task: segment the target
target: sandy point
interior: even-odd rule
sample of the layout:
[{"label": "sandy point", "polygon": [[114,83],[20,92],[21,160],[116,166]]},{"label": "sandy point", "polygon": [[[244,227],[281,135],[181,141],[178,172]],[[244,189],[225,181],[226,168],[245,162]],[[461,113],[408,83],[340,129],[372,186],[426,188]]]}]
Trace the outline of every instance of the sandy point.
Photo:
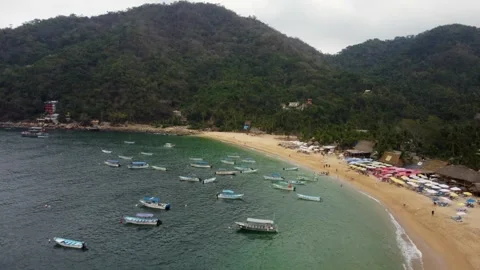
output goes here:
[{"label": "sandy point", "polygon": [[[386,183],[376,181],[374,177],[359,174],[349,169],[345,162],[334,156],[324,157],[318,154],[307,155],[278,146],[281,141],[281,136],[269,135],[249,135],[244,133],[222,132],[204,132],[196,136],[213,139],[269,154],[318,172],[328,170],[331,176],[349,182],[353,187],[378,199],[395,217],[422,253],[423,268],[427,270],[434,269],[453,269],[457,270],[480,269],[480,209],[476,208],[472,209],[463,223],[454,222],[450,217],[456,213],[455,205],[448,207],[434,207],[432,201],[425,196],[409,190]],[[330,168],[323,168],[324,162],[330,164]],[[431,210],[435,210],[435,216],[431,215]]]}]

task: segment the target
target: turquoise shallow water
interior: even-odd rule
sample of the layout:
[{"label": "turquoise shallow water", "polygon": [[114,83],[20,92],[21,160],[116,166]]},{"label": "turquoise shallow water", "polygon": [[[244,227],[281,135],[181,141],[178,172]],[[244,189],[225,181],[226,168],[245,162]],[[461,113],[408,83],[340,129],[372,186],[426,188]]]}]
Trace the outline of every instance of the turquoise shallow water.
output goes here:
[{"label": "turquoise shallow water", "polygon": [[[47,139],[22,138],[17,131],[0,131],[0,221],[2,254],[0,258],[0,269],[248,269],[403,269],[403,259],[395,237],[395,229],[383,207],[360,193],[325,176],[319,182],[297,187],[298,193],[323,196],[323,203],[298,200],[294,193],[272,189],[270,181],[264,181],[261,175],[278,172],[290,179],[301,173],[312,175],[309,171],[285,172],[280,169],[290,165],[257,153],[201,138],[119,133],[55,132]],[[172,202],[172,210],[168,212],[153,212],[162,219],[163,225],[157,228],[138,228],[120,224],[120,216],[150,211],[136,207],[137,200],[147,195],[159,195],[163,201]],[[192,174],[205,178],[213,176],[215,168],[228,168],[233,166],[220,163],[220,159],[233,152],[239,153],[242,157],[253,157],[258,163],[247,165],[259,169],[259,174],[218,177],[216,184],[205,184],[180,182],[177,176]],[[238,233],[234,226],[234,221],[244,221],[247,217],[274,218],[280,229],[280,234],[272,236]],[[116,159],[117,155],[134,156],[136,161],[146,161],[153,165],[166,165],[170,171],[164,172],[149,170],[129,170],[125,167],[111,168],[102,164],[105,159]],[[86,241],[90,249],[85,252],[55,248],[47,240],[55,236]],[[243,201],[216,201],[215,194],[223,189],[232,189],[246,195]],[[201,157],[215,165],[213,170],[190,168],[188,157]],[[167,142],[176,143],[176,148],[166,149],[161,146]],[[141,156],[140,151],[153,152],[154,156]],[[113,154],[103,154],[100,149],[114,150]],[[125,145],[124,140],[136,141],[135,145]]]}]

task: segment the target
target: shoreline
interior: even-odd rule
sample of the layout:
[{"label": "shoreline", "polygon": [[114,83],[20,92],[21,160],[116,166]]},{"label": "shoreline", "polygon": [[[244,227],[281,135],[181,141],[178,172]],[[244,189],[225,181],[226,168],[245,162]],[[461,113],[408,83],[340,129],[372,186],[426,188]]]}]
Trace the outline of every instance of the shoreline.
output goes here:
[{"label": "shoreline", "polygon": [[[298,164],[315,172],[329,170],[331,178],[346,182],[355,189],[379,201],[401,226],[407,235],[422,254],[423,269],[429,270],[454,269],[480,269],[480,260],[476,251],[480,251],[480,235],[476,232],[480,231],[479,224],[472,224],[468,227],[451,221],[450,216],[455,211],[453,206],[446,208],[433,208],[429,198],[406,189],[397,187],[387,183],[377,182],[373,177],[362,175],[350,170],[344,162],[333,156],[323,157],[315,154],[309,155],[302,154],[295,151],[278,146],[278,136],[269,135],[251,136],[243,133],[213,132],[202,132],[196,136],[211,139],[258,151],[265,154],[272,155],[291,163]],[[332,167],[328,168],[321,168],[321,162],[327,162]],[[436,213],[434,217],[429,213],[434,209]],[[468,248],[476,247],[472,250]],[[455,237],[459,235],[464,237]],[[413,267],[417,269],[422,267]]]},{"label": "shoreline", "polygon": [[[185,136],[190,135],[195,135],[199,133],[199,131],[190,129],[186,126],[173,126],[162,128],[164,127],[154,127],[150,125],[144,124],[133,124],[113,126],[109,125],[100,125],[98,130],[92,129],[92,126],[82,126],[77,123],[71,123],[67,124],[60,124],[56,125],[52,124],[47,124],[44,129],[51,130],[74,130],[79,131],[102,132],[106,131],[109,132],[126,132],[145,133],[156,134]],[[38,126],[38,123],[34,122],[0,122],[0,128],[17,128],[15,129],[28,128]]]}]

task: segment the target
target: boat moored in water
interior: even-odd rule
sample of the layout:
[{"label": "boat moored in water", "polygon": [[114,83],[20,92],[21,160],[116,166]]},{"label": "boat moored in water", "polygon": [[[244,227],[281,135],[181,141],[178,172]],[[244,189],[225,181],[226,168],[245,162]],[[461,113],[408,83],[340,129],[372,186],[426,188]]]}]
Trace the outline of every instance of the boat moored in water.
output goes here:
[{"label": "boat moored in water", "polygon": [[175,144],[169,143],[165,143],[164,147],[167,148],[171,148],[175,147]]},{"label": "boat moored in water", "polygon": [[265,175],[263,176],[265,180],[281,181],[285,179],[279,174],[277,173],[273,173],[270,175]]},{"label": "boat moored in water", "polygon": [[209,178],[202,181],[203,184],[215,182],[216,181],[216,177],[212,177],[214,178]]},{"label": "boat moored in water", "polygon": [[73,248],[78,249],[87,250],[87,246],[86,246],[85,242],[74,240],[67,239],[58,237],[54,237],[53,239],[57,245],[68,248]]},{"label": "boat moored in water", "polygon": [[230,155],[226,156],[229,158],[240,158],[240,155],[239,155],[235,153]]},{"label": "boat moored in water", "polygon": [[208,162],[202,161],[198,161],[200,162],[191,163],[190,165],[191,167],[200,168],[212,168],[212,165],[208,164]]},{"label": "boat moored in water", "polygon": [[257,232],[266,233],[278,233],[278,228],[275,224],[273,220],[269,220],[252,218],[247,218],[247,222],[235,222],[239,229],[240,230]]},{"label": "boat moored in water", "polygon": [[296,190],[296,186],[295,188],[294,186],[290,184],[286,185],[276,184],[272,184],[273,188],[289,191],[294,191]]},{"label": "boat moored in water", "polygon": [[233,171],[222,169],[220,169],[214,173],[217,175],[235,175],[240,172],[236,171]]},{"label": "boat moored in water", "polygon": [[247,163],[256,163],[256,161],[255,160],[251,158],[246,158],[248,159],[243,159],[242,162]]},{"label": "boat moored in water", "polygon": [[316,201],[321,202],[322,200],[322,198],[318,196],[311,196],[300,194],[297,193],[297,197],[300,199],[312,201]]},{"label": "boat moored in water", "polygon": [[111,167],[120,167],[121,165],[118,160],[108,160],[104,161],[104,163],[105,164]]},{"label": "boat moored in water", "polygon": [[127,167],[130,169],[141,169],[148,168],[149,166],[149,164],[145,162],[131,162]]},{"label": "boat moored in water", "polygon": [[288,168],[283,168],[283,170],[288,171],[298,171],[299,168],[297,167],[290,167]]},{"label": "boat moored in water", "polygon": [[102,152],[108,154],[112,153],[112,151],[110,150],[106,150],[102,149]]},{"label": "boat moored in water", "polygon": [[153,218],[153,215],[149,214],[145,215],[140,213],[141,214],[137,214],[137,216],[133,217],[129,216],[125,216],[121,218],[122,223],[128,224],[143,225],[158,226],[162,224],[161,220],[157,218]]},{"label": "boat moored in water", "polygon": [[244,174],[250,174],[257,173],[258,171],[258,169],[253,169],[249,168],[251,169],[240,171],[240,172]]},{"label": "boat moored in water", "polygon": [[229,199],[233,200],[238,199],[242,199],[244,195],[245,194],[236,194],[234,191],[230,190],[224,190],[220,193],[217,193],[217,200],[218,198],[223,199]]},{"label": "boat moored in water", "polygon": [[148,156],[152,156],[153,154],[154,153],[145,152],[141,152],[140,154]]},{"label": "boat moored in water", "polygon": [[124,141],[125,144],[135,144],[135,141]]},{"label": "boat moored in water", "polygon": [[159,198],[155,197],[145,197],[141,200],[138,201],[144,206],[149,208],[165,210],[170,210],[171,206],[171,204],[169,203],[161,203]]},{"label": "boat moored in water", "polygon": [[225,164],[233,165],[236,163],[232,160],[226,159],[222,159],[221,162]]},{"label": "boat moored in water", "polygon": [[298,185],[305,185],[306,183],[307,182],[296,180],[289,180],[288,182],[289,184]]},{"label": "boat moored in water", "polygon": [[119,155],[118,157],[125,160],[131,160],[134,158],[130,156],[125,156]]},{"label": "boat moored in water", "polygon": [[199,182],[202,180],[198,177],[194,177],[184,176],[179,176],[180,181],[186,181],[195,182]]},{"label": "boat moored in water", "polygon": [[152,166],[154,165],[150,166],[153,168],[151,169],[162,171],[167,171],[167,168],[163,166]]},{"label": "boat moored in water", "polygon": [[188,159],[191,159],[189,160],[196,161],[203,161],[203,158],[200,158],[192,157]]},{"label": "boat moored in water", "polygon": [[32,127],[27,130],[20,133],[22,137],[39,138],[47,138],[49,135],[45,130],[43,127]]}]

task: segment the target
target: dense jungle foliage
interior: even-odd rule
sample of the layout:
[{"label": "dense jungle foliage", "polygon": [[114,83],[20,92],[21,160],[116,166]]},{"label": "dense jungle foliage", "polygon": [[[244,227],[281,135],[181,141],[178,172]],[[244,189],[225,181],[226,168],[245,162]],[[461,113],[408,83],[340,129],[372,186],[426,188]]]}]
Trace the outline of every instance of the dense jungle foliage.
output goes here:
[{"label": "dense jungle foliage", "polygon": [[[179,2],[169,5],[151,4],[121,12],[114,12],[95,17],[61,16],[47,20],[35,20],[13,29],[0,29],[0,120],[21,120],[34,118],[41,114],[45,100],[58,100],[60,114],[69,112],[74,120],[85,122],[92,119],[121,123],[126,121],[158,124],[179,123],[172,110],[180,110],[191,126],[199,128],[214,127],[224,130],[240,130],[247,119],[253,126],[266,131],[300,135],[307,139],[313,137],[324,143],[338,143],[342,146],[350,146],[362,138],[376,140],[378,152],[394,149],[435,157],[450,158],[455,162],[476,167],[480,142],[475,117],[480,99],[480,34],[478,28],[459,25],[442,26],[416,36],[402,37],[387,41],[372,40],[345,49],[337,55],[325,55],[296,38],[290,38],[252,17],[241,17],[219,5]],[[308,98],[314,103],[301,109],[283,109],[281,105],[297,101],[304,105]]]}]

